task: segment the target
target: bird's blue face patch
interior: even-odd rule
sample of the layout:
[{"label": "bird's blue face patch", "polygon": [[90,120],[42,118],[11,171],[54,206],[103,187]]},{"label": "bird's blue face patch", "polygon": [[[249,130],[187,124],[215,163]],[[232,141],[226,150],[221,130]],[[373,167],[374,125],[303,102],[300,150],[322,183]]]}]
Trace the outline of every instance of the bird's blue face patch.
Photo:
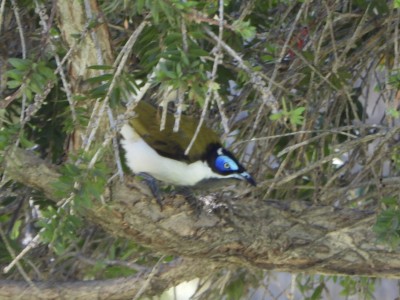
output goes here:
[{"label": "bird's blue face patch", "polygon": [[226,172],[233,172],[239,170],[239,167],[235,161],[229,157],[225,155],[221,155],[217,157],[215,161],[215,166],[218,171],[223,173]]}]

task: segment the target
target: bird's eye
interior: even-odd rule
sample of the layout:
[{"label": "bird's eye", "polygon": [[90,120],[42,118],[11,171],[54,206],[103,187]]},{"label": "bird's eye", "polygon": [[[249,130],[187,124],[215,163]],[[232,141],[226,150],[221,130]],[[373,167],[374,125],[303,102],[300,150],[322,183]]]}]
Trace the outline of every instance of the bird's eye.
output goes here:
[{"label": "bird's eye", "polygon": [[225,155],[221,155],[216,158],[215,165],[216,169],[220,172],[229,172],[236,171],[240,168],[239,167],[235,161],[231,158]]}]

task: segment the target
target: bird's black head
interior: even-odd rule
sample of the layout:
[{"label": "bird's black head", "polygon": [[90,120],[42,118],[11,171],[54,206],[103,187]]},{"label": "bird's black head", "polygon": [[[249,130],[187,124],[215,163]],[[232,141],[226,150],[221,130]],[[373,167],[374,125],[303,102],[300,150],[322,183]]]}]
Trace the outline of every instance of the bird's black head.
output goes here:
[{"label": "bird's black head", "polygon": [[237,160],[233,154],[229,151],[225,149],[220,145],[216,144],[211,145],[207,154],[206,160],[209,166],[215,173],[223,176],[228,179],[232,178],[233,179],[245,180],[252,185],[255,186],[256,184],[255,180],[252,177],[245,169]]}]

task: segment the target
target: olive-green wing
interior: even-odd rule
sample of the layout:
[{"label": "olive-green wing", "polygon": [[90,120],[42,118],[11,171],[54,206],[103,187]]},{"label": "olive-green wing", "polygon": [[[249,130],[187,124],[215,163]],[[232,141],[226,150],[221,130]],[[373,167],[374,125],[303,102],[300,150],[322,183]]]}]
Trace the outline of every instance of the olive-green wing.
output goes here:
[{"label": "olive-green wing", "polygon": [[128,121],[131,125],[140,136],[154,149],[161,155],[167,157],[189,162],[193,162],[203,158],[208,144],[221,144],[218,135],[210,129],[203,125],[187,157],[184,153],[192,138],[198,125],[198,121],[182,114],[181,119],[180,127],[178,132],[173,132],[173,128],[175,120],[173,115],[168,112],[164,131],[160,131],[161,115],[162,112],[146,102],[141,101],[135,109],[136,116]]}]

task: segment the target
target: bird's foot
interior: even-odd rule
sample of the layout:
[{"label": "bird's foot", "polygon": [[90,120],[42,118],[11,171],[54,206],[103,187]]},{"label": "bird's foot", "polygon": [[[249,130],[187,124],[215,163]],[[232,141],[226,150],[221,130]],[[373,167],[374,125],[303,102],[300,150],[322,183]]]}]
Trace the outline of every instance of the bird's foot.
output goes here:
[{"label": "bird's foot", "polygon": [[163,207],[163,203],[159,187],[156,179],[152,176],[147,173],[142,172],[137,174],[138,176],[142,177],[144,182],[146,183],[150,190],[152,194],[156,199],[162,211]]},{"label": "bird's foot", "polygon": [[176,187],[176,192],[184,196],[184,197],[187,202],[192,208],[195,212],[197,216],[200,216],[201,212],[202,212],[203,208],[202,202],[200,201],[199,200],[191,189],[187,187]]}]

